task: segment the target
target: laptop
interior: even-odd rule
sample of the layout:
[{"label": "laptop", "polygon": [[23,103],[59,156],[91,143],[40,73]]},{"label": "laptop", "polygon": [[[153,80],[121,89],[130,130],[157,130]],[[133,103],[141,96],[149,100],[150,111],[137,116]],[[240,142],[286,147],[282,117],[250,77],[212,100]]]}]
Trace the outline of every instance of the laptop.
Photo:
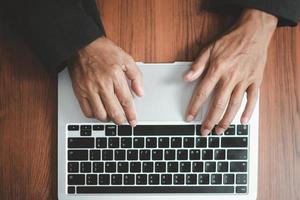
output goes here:
[{"label": "laptop", "polygon": [[241,125],[239,120],[247,98],[244,98],[242,106],[229,128],[220,136],[213,131],[206,137],[199,135],[201,123],[209,107],[210,98],[204,103],[196,119],[192,122],[186,122],[184,118],[186,110],[196,84],[183,81],[183,75],[189,68],[191,62],[177,62],[173,63],[137,63],[144,75],[145,85],[144,89],[145,93],[144,97],[134,99],[138,122],[137,127],[131,128],[127,123],[118,126],[110,122],[106,123],[84,117],[73,91],[69,75],[66,69],[59,74],[58,85],[58,199],[63,200],[114,200],[155,200],[161,200],[165,199],[178,200],[186,199],[193,200],[211,200],[256,199],[257,193],[258,145],[258,104],[255,109],[252,117],[247,125]]}]

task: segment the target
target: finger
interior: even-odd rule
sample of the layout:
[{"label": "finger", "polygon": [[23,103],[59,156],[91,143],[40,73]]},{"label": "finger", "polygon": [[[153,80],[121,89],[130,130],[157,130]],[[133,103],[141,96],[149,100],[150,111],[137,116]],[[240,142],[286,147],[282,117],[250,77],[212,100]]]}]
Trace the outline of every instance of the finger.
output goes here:
[{"label": "finger", "polygon": [[89,102],[88,99],[84,98],[78,98],[78,101],[80,105],[82,111],[87,118],[93,118],[94,116]]},{"label": "finger", "polygon": [[248,123],[249,119],[250,119],[255,107],[256,102],[258,98],[258,87],[257,87],[253,84],[249,86],[247,90],[247,101],[244,112],[243,113],[241,119],[241,124],[245,125],[246,124]]},{"label": "finger", "polygon": [[207,135],[213,128],[217,123],[221,117],[225,110],[227,106],[228,102],[230,98],[231,92],[232,94],[233,87],[230,87],[229,84],[222,84],[222,86],[221,86],[216,89],[216,92],[206,116],[204,121],[202,124],[201,128],[201,132],[203,135]]},{"label": "finger", "polygon": [[207,64],[209,60],[210,54],[210,47],[204,50],[191,66],[190,70],[185,74],[184,79],[184,80],[189,81],[193,81],[200,77],[201,75],[206,68]]},{"label": "finger", "polygon": [[94,117],[101,121],[107,121],[107,113],[102,102],[100,96],[96,93],[94,93],[90,95],[89,100],[89,101],[91,105],[91,107],[93,111]]},{"label": "finger", "polygon": [[133,100],[132,95],[129,88],[125,75],[121,75],[118,80],[117,79],[114,85],[114,89],[117,97],[123,109],[126,116],[127,120],[131,126],[135,127],[137,122],[136,121],[136,115]]},{"label": "finger", "polygon": [[191,121],[194,119],[198,112],[201,106],[208,97],[214,88],[218,81],[220,76],[218,72],[213,73],[209,71],[208,72],[203,79],[199,82],[197,87],[195,91],[194,92],[189,105],[188,108],[186,121]]},{"label": "finger", "polygon": [[136,64],[132,58],[130,58],[128,62],[123,65],[122,68],[125,73],[127,77],[131,82],[131,87],[135,94],[141,97],[142,96],[144,95],[143,86],[144,82],[143,81],[143,77],[142,73],[139,68]]},{"label": "finger", "polygon": [[233,120],[241,105],[245,91],[246,90],[239,86],[236,86],[230,98],[227,108],[223,117],[216,128],[216,133],[219,134],[223,133],[229,126],[232,121]]},{"label": "finger", "polygon": [[99,91],[101,99],[103,103],[107,113],[110,119],[115,123],[119,125],[121,125],[125,120],[125,119],[122,107],[121,107],[115,94],[114,95],[113,83],[109,84],[108,84],[106,89],[105,90],[101,90]]}]

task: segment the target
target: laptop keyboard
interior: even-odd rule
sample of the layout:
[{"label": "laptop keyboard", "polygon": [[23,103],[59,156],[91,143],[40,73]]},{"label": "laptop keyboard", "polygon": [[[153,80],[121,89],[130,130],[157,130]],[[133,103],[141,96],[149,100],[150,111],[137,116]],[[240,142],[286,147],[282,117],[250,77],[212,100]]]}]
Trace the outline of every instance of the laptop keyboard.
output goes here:
[{"label": "laptop keyboard", "polygon": [[67,179],[67,194],[120,193],[247,193],[248,181],[248,164],[249,154],[248,147],[249,125],[231,125],[222,136],[215,135],[214,129],[207,137],[199,135],[200,125],[139,125],[132,129],[129,125],[118,126],[111,124],[70,124],[66,126],[67,136],[67,147],[66,151],[67,159],[66,167]]}]

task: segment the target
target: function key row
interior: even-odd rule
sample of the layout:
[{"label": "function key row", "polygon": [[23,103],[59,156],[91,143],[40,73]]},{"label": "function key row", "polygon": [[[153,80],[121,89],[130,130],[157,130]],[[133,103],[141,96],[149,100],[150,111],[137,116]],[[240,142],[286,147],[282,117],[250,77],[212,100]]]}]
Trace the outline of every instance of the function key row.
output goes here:
[{"label": "function key row", "polygon": [[[80,129],[81,136],[91,136],[92,131],[103,131],[105,128],[105,136],[130,136],[132,135],[137,136],[158,136],[189,135],[200,135],[201,125],[186,125],[138,125],[133,128],[128,125],[122,125],[118,126],[114,125],[68,125],[68,131],[79,131]],[[249,130],[248,129],[248,125],[230,125],[228,129],[224,133],[224,135],[248,135]],[[209,135],[216,135],[215,127]]]}]

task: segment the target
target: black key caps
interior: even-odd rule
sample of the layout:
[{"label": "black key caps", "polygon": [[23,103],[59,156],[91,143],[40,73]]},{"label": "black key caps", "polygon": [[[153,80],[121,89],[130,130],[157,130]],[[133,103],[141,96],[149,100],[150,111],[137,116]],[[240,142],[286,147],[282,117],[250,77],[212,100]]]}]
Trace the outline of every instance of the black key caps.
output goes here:
[{"label": "black key caps", "polygon": [[103,162],[94,162],[93,165],[93,172],[96,173],[102,173],[104,171],[104,167]]},{"label": "black key caps", "polygon": [[167,165],[167,171],[170,172],[178,172],[178,162],[168,162]]},{"label": "black key caps", "polygon": [[155,172],[166,172],[166,163],[164,162],[155,162]]},{"label": "black key caps", "polygon": [[172,184],[172,175],[170,174],[161,174],[161,184],[164,185],[168,185]]},{"label": "black key caps", "polygon": [[144,136],[148,136],[153,135],[153,136],[158,135],[167,135],[165,136],[174,135],[194,135],[194,125],[139,125],[134,128],[134,135]]},{"label": "black key caps", "polygon": [[247,147],[247,137],[222,137],[221,142],[221,147]]},{"label": "black key caps", "polygon": [[222,182],[222,175],[220,174],[211,174],[211,184],[221,184]]},{"label": "black key caps", "polygon": [[150,160],[150,154],[151,154],[150,150],[140,150],[140,160]]},{"label": "black key caps", "polygon": [[79,174],[81,175],[77,174],[69,174],[68,177],[68,185],[84,185],[85,183],[85,175]]},{"label": "black key caps", "polygon": [[230,172],[246,172],[247,170],[247,162],[230,162]]},{"label": "black key caps", "polygon": [[185,137],[183,140],[183,146],[186,148],[193,148],[194,146],[194,138],[192,137]]},{"label": "black key caps", "polygon": [[157,139],[154,137],[150,137],[146,138],[146,147],[149,148],[156,148],[157,146]]},{"label": "black key caps", "polygon": [[197,175],[195,174],[187,174],[186,177],[186,184],[190,184],[188,185],[192,184],[196,184],[197,182]]},{"label": "black key caps", "polygon": [[180,185],[184,184],[184,174],[174,174],[173,177],[173,183],[176,185]]},{"label": "black key caps", "polygon": [[75,173],[79,172],[79,163],[77,162],[68,162],[68,172],[71,173]]},{"label": "black key caps", "polygon": [[108,136],[116,136],[116,125],[106,125],[105,128],[105,135]]},{"label": "black key caps", "polygon": [[171,138],[171,147],[174,148],[181,148],[182,146],[182,139],[179,137],[175,137]]},{"label": "black key caps", "polygon": [[68,148],[94,148],[94,138],[68,138]]},{"label": "black key caps", "polygon": [[163,158],[163,150],[152,150],[152,160],[162,160]]},{"label": "black key caps", "polygon": [[109,138],[108,141],[108,147],[111,148],[119,148],[119,138],[115,137],[113,138]]},{"label": "black key caps", "polygon": [[248,125],[237,125],[237,135],[248,135]]},{"label": "black key caps", "polygon": [[227,153],[227,159],[230,160],[247,160],[247,150],[244,150],[237,149],[233,150],[228,150]]},{"label": "black key caps", "polygon": [[68,150],[68,160],[88,160],[88,150]]},{"label": "black key caps", "polygon": [[159,183],[159,174],[149,174],[149,177],[148,181],[150,185],[158,185]]},{"label": "black key caps", "polygon": [[129,168],[129,163],[127,162],[118,162],[118,172],[122,173],[127,172],[128,172]]},{"label": "black key caps", "polygon": [[200,150],[198,149],[191,149],[189,153],[189,160],[200,160]]},{"label": "black key caps", "polygon": [[237,174],[236,177],[236,184],[247,184],[247,174]]},{"label": "black key caps", "polygon": [[160,138],[158,140],[159,148],[168,148],[169,146],[169,138],[165,137]]},{"label": "black key caps", "polygon": [[132,148],[132,139],[128,137],[123,137],[125,138],[121,138],[121,148]]},{"label": "black key caps", "polygon": [[234,174],[224,174],[223,177],[223,183],[226,184],[234,184]]},{"label": "black key caps", "polygon": [[136,184],[139,185],[146,185],[147,183],[147,174],[137,174],[136,177]]},{"label": "black key caps", "polygon": [[112,174],[111,177],[111,184],[114,185],[121,185],[122,183],[122,175],[120,174]]},{"label": "black key caps", "polygon": [[99,148],[107,148],[107,138],[106,137],[102,137],[100,138],[96,138],[96,147]]},{"label": "black key caps", "polygon": [[95,174],[88,174],[86,177],[86,181],[87,185],[97,185],[97,175]]},{"label": "black key caps", "polygon": [[133,144],[134,148],[144,148],[144,138],[142,137],[137,137],[133,139]]},{"label": "black key caps", "polygon": [[110,183],[110,175],[108,174],[100,174],[99,177],[99,184],[102,185],[109,185]]},{"label": "black key caps", "polygon": [[245,186],[237,186],[236,189],[236,193],[247,193],[247,187]]},{"label": "black key caps", "polygon": [[121,136],[131,136],[132,134],[132,127],[129,125],[122,125],[118,126],[118,135]]},{"label": "black key caps", "polygon": [[214,162],[205,162],[205,172],[215,172],[216,170],[216,163]]},{"label": "black key caps", "polygon": [[187,160],[188,158],[188,151],[186,150],[177,150],[177,160]]},{"label": "black key caps", "polygon": [[142,169],[143,167],[143,172],[153,172],[153,162],[143,162],[143,166]]},{"label": "black key caps", "polygon": [[93,125],[93,130],[95,131],[99,131],[104,130],[104,125]]},{"label": "black key caps", "polygon": [[105,165],[105,172],[108,173],[112,173],[116,172],[116,162],[106,162]]},{"label": "black key caps", "polygon": [[81,162],[80,165],[80,172],[85,173],[90,173],[91,171],[91,162]]},{"label": "black key caps", "polygon": [[135,181],[135,177],[134,174],[124,174],[124,185],[134,185]]},{"label": "black key caps", "polygon": [[217,160],[225,160],[225,150],[222,150],[216,149],[214,155],[214,159]]},{"label": "black key caps", "polygon": [[127,150],[127,160],[138,160],[138,150]]},{"label": "black key caps", "polygon": [[68,189],[68,194],[75,194],[75,187],[73,186],[69,186]]},{"label": "black key caps", "polygon": [[193,162],[192,165],[192,172],[203,172],[203,162]]},{"label": "black key caps", "polygon": [[207,146],[207,137],[197,137],[196,140],[196,147],[202,148],[206,148]]},{"label": "black key caps", "polygon": [[225,129],[224,135],[235,135],[235,125],[230,125],[226,131]]},{"label": "black key caps", "polygon": [[191,163],[189,162],[180,162],[180,172],[191,172]]},{"label": "black key caps", "polygon": [[217,171],[220,172],[228,172],[228,162],[218,162],[217,165]]},{"label": "black key caps", "polygon": [[87,130],[91,130],[92,128],[92,126],[90,125],[81,125],[80,128],[81,131]]},{"label": "black key caps", "polygon": [[199,185],[204,184],[209,184],[209,174],[199,174],[198,177],[198,184],[201,184]]},{"label": "black key caps", "polygon": [[202,160],[212,160],[213,158],[213,150],[204,149],[203,151],[202,149]]},{"label": "black key caps", "polygon": [[68,125],[68,131],[78,131],[79,129],[79,125]]},{"label": "black key caps", "polygon": [[210,137],[208,141],[208,146],[211,147],[219,147],[219,137]]},{"label": "black key caps", "polygon": [[131,162],[130,165],[130,172],[134,173],[138,173],[141,172],[141,162]]},{"label": "black key caps", "polygon": [[90,160],[100,160],[101,158],[101,154],[100,150],[90,150]]},{"label": "black key caps", "polygon": [[165,154],[163,155],[165,155],[164,159],[167,160],[175,160],[175,150],[165,150]]},{"label": "black key caps", "polygon": [[92,135],[92,131],[90,130],[80,130],[80,135],[83,136],[91,136]]},{"label": "black key caps", "polygon": [[113,160],[113,150],[102,150],[102,160]]},{"label": "black key caps", "polygon": [[115,150],[115,160],[125,160],[125,156],[126,152],[125,150]]}]

